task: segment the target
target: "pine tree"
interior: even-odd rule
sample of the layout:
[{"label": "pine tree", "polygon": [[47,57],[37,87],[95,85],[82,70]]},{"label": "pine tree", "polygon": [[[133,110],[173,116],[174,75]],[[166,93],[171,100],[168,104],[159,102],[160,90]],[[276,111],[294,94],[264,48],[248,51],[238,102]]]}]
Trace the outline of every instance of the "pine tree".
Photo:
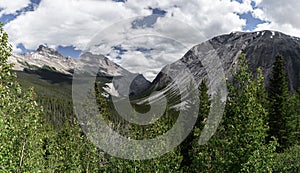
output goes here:
[{"label": "pine tree", "polygon": [[207,144],[203,145],[199,145],[199,141],[201,134],[202,129],[203,130],[204,126],[209,114],[210,110],[211,102],[210,98],[208,94],[208,88],[206,84],[206,80],[202,80],[199,87],[199,110],[196,123],[191,133],[192,138],[190,146],[187,146],[189,155],[188,156],[191,162],[191,164],[184,167],[183,171],[190,172],[200,172],[209,171],[210,167],[209,165],[212,157],[212,152],[210,151],[211,143],[214,139],[210,140]]},{"label": "pine tree", "polygon": [[197,154],[196,154],[199,150],[199,146],[198,141],[200,136],[200,132],[203,128],[204,124],[203,122],[205,118],[207,118],[209,113],[210,107],[210,99],[208,93],[208,88],[206,84],[206,80],[202,80],[199,87],[199,111],[197,117],[196,123],[191,132],[187,137],[182,143],[180,146],[180,151],[183,158],[182,162],[181,163],[181,169],[186,172],[194,172],[197,167],[197,166],[194,165],[196,158]]},{"label": "pine tree", "polygon": [[198,128],[202,129],[203,125],[203,120],[208,117],[210,109],[210,105],[211,103],[210,98],[208,94],[208,88],[206,82],[206,80],[203,80],[200,85],[199,102],[199,112],[197,121],[195,126]]},{"label": "pine tree", "polygon": [[282,151],[287,145],[287,134],[286,127],[287,129],[286,120],[288,116],[288,104],[289,92],[288,88],[287,75],[285,69],[285,63],[283,58],[281,55],[277,55],[276,58],[275,62],[272,69],[272,77],[270,78],[268,98],[269,102],[269,127],[270,127],[268,132],[269,134],[269,139],[272,135],[273,136],[277,138],[280,145],[278,149],[278,151]]}]

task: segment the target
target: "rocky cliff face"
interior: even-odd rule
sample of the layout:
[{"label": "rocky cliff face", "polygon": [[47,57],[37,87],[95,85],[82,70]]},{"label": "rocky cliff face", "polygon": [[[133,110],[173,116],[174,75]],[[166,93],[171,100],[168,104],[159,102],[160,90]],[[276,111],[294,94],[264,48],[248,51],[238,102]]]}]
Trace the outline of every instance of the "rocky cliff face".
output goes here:
[{"label": "rocky cliff face", "polygon": [[[42,45],[35,51],[37,52],[28,53],[21,55],[12,55],[8,60],[9,62],[14,64],[14,71],[24,71],[41,75],[48,75],[41,78],[46,78],[54,72],[56,77],[60,75],[64,76],[68,75],[71,79],[75,70],[83,70],[91,68],[97,69],[97,75],[107,79],[105,81],[106,85],[105,90],[114,95],[126,95],[128,92],[123,91],[122,88],[123,84],[132,83],[130,87],[130,93],[134,95],[144,90],[150,86],[150,82],[145,79],[143,75],[139,74],[132,73],[123,68],[102,55],[96,55],[89,53],[85,53],[81,55],[81,58],[77,59],[70,57],[65,57],[55,50]],[[124,80],[115,80],[115,82],[112,81],[113,78],[121,78]],[[128,81],[128,76],[133,77],[133,81]],[[43,71],[41,74],[41,70]]]},{"label": "rocky cliff face", "polygon": [[[186,53],[185,56],[176,62],[165,67],[161,71],[153,82],[152,89],[158,89],[163,88],[174,79],[176,75],[183,68],[178,68],[178,64],[184,64],[188,68],[195,78],[196,82],[200,82],[203,78],[208,78],[210,86],[215,85],[214,76],[215,74],[207,74],[210,73],[218,73],[218,70],[224,69],[224,76],[230,79],[231,75],[230,69],[236,67],[239,55],[242,51],[246,53],[246,56],[249,61],[249,67],[251,71],[255,72],[258,67],[261,67],[266,79],[266,84],[268,87],[268,79],[270,78],[272,65],[274,63],[276,54],[281,54],[285,59],[289,85],[291,91],[297,90],[300,86],[299,73],[300,75],[300,38],[289,36],[279,32],[271,31],[262,31],[258,32],[236,32],[215,37],[205,42],[195,46]],[[213,76],[209,79],[208,75]]]}]

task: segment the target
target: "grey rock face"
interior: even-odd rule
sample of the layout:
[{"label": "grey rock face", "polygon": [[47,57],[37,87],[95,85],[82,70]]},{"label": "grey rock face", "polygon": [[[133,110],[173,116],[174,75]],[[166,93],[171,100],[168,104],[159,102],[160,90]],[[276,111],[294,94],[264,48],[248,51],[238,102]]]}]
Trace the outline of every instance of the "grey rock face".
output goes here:
[{"label": "grey rock face", "polygon": [[[97,55],[89,53],[85,53],[81,55],[81,58],[76,59],[69,57],[65,57],[55,50],[42,45],[40,45],[36,52],[28,53],[21,55],[13,55],[8,59],[10,63],[14,63],[14,70],[19,71],[29,71],[33,72],[42,69],[49,71],[48,75],[52,71],[53,73],[72,76],[75,70],[80,71],[84,73],[92,69],[97,71],[92,73],[107,79],[105,81],[108,85],[107,91],[114,91],[114,94],[119,95],[128,95],[128,90],[126,93],[123,86],[131,84],[129,93],[133,95],[138,94],[150,86],[150,82],[145,79],[143,75],[139,74],[132,73],[118,65],[102,55]],[[115,80],[116,82],[111,81],[114,78],[123,80]],[[129,80],[129,77],[136,77]]]},{"label": "grey rock face", "polygon": [[59,52],[54,49],[47,47],[43,45],[40,45],[38,49],[37,48],[37,52],[39,52],[39,53],[47,55],[47,54],[50,55],[54,55],[58,57],[62,57],[61,58],[63,57]]},{"label": "grey rock face", "polygon": [[[268,80],[271,76],[271,68],[277,54],[281,54],[285,59],[289,85],[291,91],[296,91],[300,86],[299,73],[300,75],[300,38],[293,37],[279,32],[271,31],[262,31],[258,32],[237,32],[215,37],[190,49],[181,59],[174,63],[164,67],[153,82],[152,89],[159,89],[164,87],[170,82],[173,75],[179,72],[180,68],[178,68],[177,63],[183,63],[188,68],[195,78],[196,82],[200,82],[203,78],[207,78],[210,86],[216,85],[214,80],[221,80],[213,78],[220,71],[224,71],[226,78],[231,78],[231,69],[236,67],[239,55],[242,51],[246,53],[246,56],[249,62],[249,67],[251,71],[255,72],[257,68],[261,68],[266,78],[266,84],[268,88]],[[212,72],[216,74],[207,74]]]},{"label": "grey rock face", "polygon": [[27,53],[22,55],[13,55],[7,59],[9,62],[15,64],[14,66],[14,70],[21,71],[23,71],[27,69],[31,70],[35,70],[39,69],[44,68],[50,69],[57,72],[69,75],[72,75],[72,70],[74,69],[75,63],[76,60],[72,58],[63,56],[55,50],[41,45],[37,50],[36,52]]}]

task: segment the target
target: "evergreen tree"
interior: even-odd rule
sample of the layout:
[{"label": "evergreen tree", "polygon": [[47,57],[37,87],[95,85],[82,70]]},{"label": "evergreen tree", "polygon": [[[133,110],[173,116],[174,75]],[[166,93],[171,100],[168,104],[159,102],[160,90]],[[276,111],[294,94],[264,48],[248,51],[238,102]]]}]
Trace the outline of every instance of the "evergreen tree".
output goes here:
[{"label": "evergreen tree", "polygon": [[[202,129],[203,125],[204,125],[203,123],[204,119],[208,117],[210,109],[210,105],[211,103],[210,98],[208,94],[208,88],[206,82],[206,80],[203,80],[200,85],[199,102],[199,112],[197,121],[195,127],[196,125],[196,128]],[[200,137],[197,135],[195,133],[196,137]]]},{"label": "evergreen tree", "polygon": [[186,172],[194,172],[196,167],[193,163],[196,159],[196,154],[194,153],[199,151],[199,146],[198,141],[200,136],[200,132],[203,128],[204,124],[203,122],[205,118],[207,118],[209,113],[210,107],[210,99],[208,93],[208,88],[206,84],[206,80],[202,80],[199,87],[199,111],[197,116],[197,120],[191,132],[187,137],[182,143],[180,146],[180,151],[183,158],[181,164],[181,169]]},{"label": "evergreen tree", "polygon": [[268,98],[269,102],[269,129],[268,134],[269,132],[269,139],[272,135],[273,136],[277,138],[280,145],[278,149],[278,151],[282,151],[283,148],[287,147],[287,130],[286,132],[287,125],[286,123],[288,115],[288,104],[289,92],[288,88],[287,75],[285,69],[285,63],[283,58],[281,55],[277,55],[276,60],[273,66],[272,71],[272,77],[270,78]]}]

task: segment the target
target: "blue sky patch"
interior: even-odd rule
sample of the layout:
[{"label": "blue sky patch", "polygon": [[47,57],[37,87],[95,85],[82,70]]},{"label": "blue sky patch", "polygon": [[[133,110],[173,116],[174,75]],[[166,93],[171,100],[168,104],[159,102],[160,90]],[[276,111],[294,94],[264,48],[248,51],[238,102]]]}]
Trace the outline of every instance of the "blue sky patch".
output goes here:
[{"label": "blue sky patch", "polygon": [[160,8],[156,8],[152,9],[154,8],[150,8],[148,9],[152,10],[152,14],[155,15],[165,16],[167,12],[167,11],[159,9]]},{"label": "blue sky patch", "polygon": [[129,51],[121,47],[123,46],[120,45],[116,45],[118,46],[113,46],[112,49],[116,51],[119,55],[123,55],[125,53]]},{"label": "blue sky patch", "polygon": [[68,56],[76,58],[78,58],[82,52],[81,50],[76,50],[74,46],[58,46],[56,50],[64,56],[66,57]]},{"label": "blue sky patch", "polygon": [[34,11],[37,7],[40,4],[41,0],[31,0],[31,3],[27,6],[15,12],[17,13],[13,14],[7,14],[3,15],[0,17],[0,21],[4,23],[4,25],[15,19],[17,17],[24,13],[28,12],[29,11]]},{"label": "blue sky patch", "polygon": [[114,46],[111,48],[115,51],[117,52],[115,53],[119,54],[115,57],[114,58],[118,59],[122,59],[122,55],[123,55],[127,52],[129,51],[123,48],[122,49],[122,45],[116,45],[118,46]]},{"label": "blue sky patch", "polygon": [[139,47],[135,50],[142,53],[149,53],[155,49],[152,48]]},{"label": "blue sky patch", "polygon": [[4,25],[9,22],[15,19],[16,17],[16,15],[10,14],[5,14],[1,16],[0,19],[0,20]]},{"label": "blue sky patch", "polygon": [[[65,57],[70,56],[74,58],[78,58],[82,52],[81,50],[75,50],[77,49],[73,46],[58,46],[56,49],[57,51]],[[36,50],[34,50],[26,49],[24,45],[21,43],[17,45],[17,49],[18,48],[22,50],[22,54],[32,52],[36,52]]]},{"label": "blue sky patch", "polygon": [[127,0],[113,0],[111,1],[117,2],[121,2],[125,3]]},{"label": "blue sky patch", "polygon": [[263,21],[259,19],[253,17],[251,13],[252,12],[247,12],[249,13],[239,14],[239,15],[241,19],[245,19],[246,21],[246,26],[244,27],[243,28],[244,31],[249,31],[247,30],[251,31],[255,29],[256,29],[257,25],[259,24],[266,23],[266,21]]},{"label": "blue sky patch", "polygon": [[18,48],[22,50],[22,54],[36,51],[34,50],[32,50],[26,49],[22,43],[21,43],[17,45],[17,49]]},{"label": "blue sky patch", "polygon": [[153,8],[149,7],[149,10],[152,10],[152,14],[148,16],[138,19],[134,20],[132,23],[132,27],[133,29],[144,28],[149,28],[153,27],[153,25],[158,21],[156,20],[160,17],[164,17],[166,15],[167,11],[159,9],[160,8]]},{"label": "blue sky patch", "polygon": [[[253,17],[254,16],[250,13],[252,12],[248,12],[243,14],[238,14],[241,19],[245,19],[246,21],[246,26],[243,27],[243,30],[246,31],[252,31],[256,28],[258,24],[266,23],[267,22]],[[251,0],[251,5],[253,9],[257,9],[258,8],[253,0],[252,2]],[[240,3],[243,3],[243,0],[234,0]]]}]

